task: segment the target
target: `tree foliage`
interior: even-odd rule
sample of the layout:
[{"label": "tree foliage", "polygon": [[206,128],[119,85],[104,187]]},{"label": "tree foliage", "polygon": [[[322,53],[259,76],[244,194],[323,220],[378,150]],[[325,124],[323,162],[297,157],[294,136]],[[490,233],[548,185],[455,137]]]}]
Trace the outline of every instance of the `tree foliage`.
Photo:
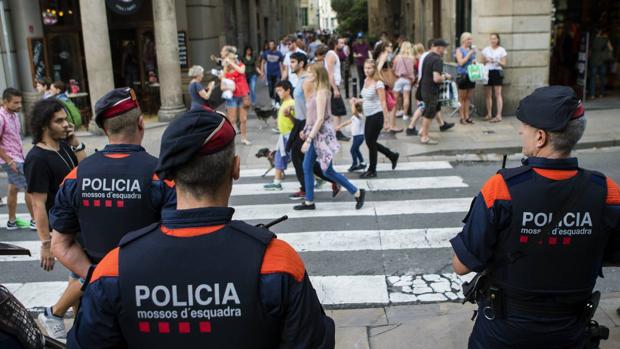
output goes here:
[{"label": "tree foliage", "polygon": [[368,32],[368,9],[367,0],[332,0],[331,3],[332,9],[337,13],[338,27],[338,32],[348,32],[355,33],[360,31],[364,32]]}]

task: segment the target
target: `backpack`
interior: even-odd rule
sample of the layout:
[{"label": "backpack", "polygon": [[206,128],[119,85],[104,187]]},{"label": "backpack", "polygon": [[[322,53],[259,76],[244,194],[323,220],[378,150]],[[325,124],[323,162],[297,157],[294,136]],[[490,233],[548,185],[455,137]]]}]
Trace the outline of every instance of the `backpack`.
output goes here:
[{"label": "backpack", "polygon": [[82,122],[82,117],[79,110],[75,104],[71,101],[67,99],[68,100],[62,100],[58,100],[63,104],[65,111],[67,115],[67,121],[72,124],[74,125],[76,131],[82,126],[83,120]]}]

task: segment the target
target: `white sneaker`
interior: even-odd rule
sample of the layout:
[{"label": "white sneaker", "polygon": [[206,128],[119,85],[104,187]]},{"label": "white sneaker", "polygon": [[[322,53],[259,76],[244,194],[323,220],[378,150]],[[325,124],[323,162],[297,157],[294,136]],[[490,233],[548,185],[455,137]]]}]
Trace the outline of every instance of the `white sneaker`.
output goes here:
[{"label": "white sneaker", "polygon": [[44,312],[38,315],[38,319],[46,331],[49,337],[58,340],[66,340],[66,331],[64,322],[62,318],[52,315],[49,306]]},{"label": "white sneaker", "polygon": [[404,114],[403,117],[404,122],[405,121],[410,119],[410,117],[408,115]]}]

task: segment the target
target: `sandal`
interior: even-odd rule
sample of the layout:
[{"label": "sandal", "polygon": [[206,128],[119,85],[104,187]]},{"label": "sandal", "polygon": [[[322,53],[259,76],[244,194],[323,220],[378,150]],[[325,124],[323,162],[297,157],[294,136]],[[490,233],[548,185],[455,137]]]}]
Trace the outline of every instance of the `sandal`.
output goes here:
[{"label": "sandal", "polygon": [[468,124],[474,124],[474,122],[471,118],[471,117],[467,119],[464,121]]},{"label": "sandal", "polygon": [[494,118],[490,115],[486,115],[484,118],[485,121],[490,121]]},{"label": "sandal", "polygon": [[498,116],[494,117],[488,122],[494,123],[497,123],[502,121],[502,117],[496,117]]},{"label": "sandal", "polygon": [[463,125],[467,125],[468,124],[466,120],[462,119],[461,120],[460,118],[459,123]]},{"label": "sandal", "polygon": [[438,141],[433,139],[429,137],[425,141],[421,139],[420,138],[420,143],[426,145],[437,145],[439,143]]}]

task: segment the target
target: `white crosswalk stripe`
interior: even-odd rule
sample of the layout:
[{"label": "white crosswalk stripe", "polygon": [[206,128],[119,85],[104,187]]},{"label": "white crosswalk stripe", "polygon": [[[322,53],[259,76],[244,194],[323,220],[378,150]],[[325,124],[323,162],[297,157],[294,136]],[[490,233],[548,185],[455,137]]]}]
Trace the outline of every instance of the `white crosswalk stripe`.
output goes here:
[{"label": "white crosswalk stripe", "polygon": [[[379,178],[358,179],[355,174],[351,176],[355,185],[368,191],[365,206],[356,211],[354,198],[344,190],[335,201],[322,196],[316,200],[316,210],[294,211],[293,206],[298,203],[288,200],[285,196],[298,190],[292,167],[287,173],[288,177],[283,183],[283,191],[265,191],[263,185],[273,178],[271,173],[262,183],[259,177],[264,173],[264,169],[243,169],[240,182],[234,184],[232,193],[235,211],[234,219],[266,222],[286,215],[292,220],[278,237],[292,245],[304,258],[317,255],[306,262],[307,269],[316,269],[313,260],[321,260],[324,254],[346,254],[352,258],[378,251],[382,253],[405,253],[411,256],[412,264],[418,258],[451,248],[449,242],[461,229],[458,221],[452,221],[442,228],[440,222],[432,227],[424,226],[431,214],[465,213],[469,208],[472,197],[461,190],[471,188],[463,179],[455,174],[452,165],[445,161],[401,162],[390,178],[383,178],[380,173],[393,172],[389,163],[378,164]],[[321,273],[309,272],[312,283],[322,303],[328,306],[356,306],[448,301],[461,297],[460,285],[464,279],[453,274],[436,274],[431,270],[421,270],[414,266],[389,274],[385,270],[345,272],[336,272],[329,266],[322,266]],[[25,229],[3,233],[3,241],[31,250],[31,256],[0,256],[0,282],[6,285],[29,309],[54,304],[66,287],[66,275],[56,281],[47,281],[36,275],[13,276],[11,282],[5,283],[4,270],[32,270],[21,267],[26,263],[37,263],[40,257],[40,244],[34,233],[25,234]],[[329,231],[304,228],[306,219],[330,220]],[[24,193],[18,195],[19,218],[29,221],[30,217],[25,211]],[[351,225],[355,220],[375,222],[372,226]],[[7,213],[0,213],[0,227],[4,227],[8,218]],[[326,184],[316,192],[331,192],[331,187]],[[411,220],[412,225],[396,224],[403,219]],[[348,166],[336,166],[337,171],[345,172]],[[442,195],[434,194],[436,189],[442,189]]]},{"label": "white crosswalk stripe", "polygon": [[[438,170],[453,169],[452,165],[447,161],[421,161],[419,162],[399,162],[395,170],[394,171],[431,170]],[[259,177],[263,175],[267,168],[263,169],[242,169],[240,173],[240,178]],[[389,163],[379,163],[377,166],[377,171],[392,171],[391,164]],[[333,168],[338,172],[346,172],[349,166],[347,165],[337,165]],[[286,174],[293,176],[295,175],[295,171],[293,167],[290,167],[290,169],[286,170]],[[267,176],[273,176],[273,169]]]}]

